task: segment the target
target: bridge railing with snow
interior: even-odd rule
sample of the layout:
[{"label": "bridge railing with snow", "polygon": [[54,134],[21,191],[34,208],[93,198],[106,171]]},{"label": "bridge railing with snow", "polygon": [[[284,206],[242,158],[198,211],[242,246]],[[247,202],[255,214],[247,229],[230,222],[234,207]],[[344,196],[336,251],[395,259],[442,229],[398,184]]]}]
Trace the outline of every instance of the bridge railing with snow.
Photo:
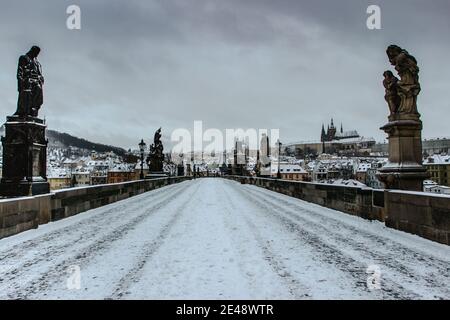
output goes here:
[{"label": "bridge railing with snow", "polygon": [[282,180],[263,178],[236,176],[227,176],[227,178],[246,184],[251,184],[300,199],[370,220],[379,220],[389,227],[411,233],[438,242],[450,245],[450,196],[439,195],[430,193],[393,190],[378,190],[366,187],[335,185],[307,182]]},{"label": "bridge railing with snow", "polygon": [[121,200],[152,190],[171,184],[180,182],[190,179],[190,177],[169,177],[147,180],[141,180],[119,183],[64,189],[43,195],[28,197],[6,199],[0,200],[0,239],[9,236],[31,229],[36,228],[41,224],[62,219],[88,210],[96,208]]}]

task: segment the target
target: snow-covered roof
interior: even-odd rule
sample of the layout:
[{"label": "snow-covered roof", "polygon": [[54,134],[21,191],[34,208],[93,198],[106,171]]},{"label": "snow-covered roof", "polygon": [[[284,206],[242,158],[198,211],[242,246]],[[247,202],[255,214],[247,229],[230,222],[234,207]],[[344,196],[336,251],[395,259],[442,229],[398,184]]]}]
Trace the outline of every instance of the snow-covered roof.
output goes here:
[{"label": "snow-covered roof", "polygon": [[450,155],[443,155],[435,154],[425,159],[424,164],[433,165],[442,165],[449,164],[450,166]]},{"label": "snow-covered roof", "polygon": [[360,187],[367,187],[366,185],[356,180],[352,179],[344,180],[346,179],[335,179],[337,180],[332,180],[328,182],[325,183],[327,183],[335,185],[351,186]]},{"label": "snow-covered roof", "polygon": [[430,190],[434,189],[449,190],[450,190],[450,187],[441,185],[437,185],[435,186],[430,186],[429,188]]},{"label": "snow-covered roof", "polygon": [[336,140],[330,141],[333,143],[358,143],[371,142],[375,143],[375,139],[368,137],[370,138],[360,137],[350,137],[352,138],[347,138]]},{"label": "snow-covered roof", "polygon": [[77,162],[76,160],[72,159],[67,159],[62,162],[65,164],[76,164]]},{"label": "snow-covered roof", "polygon": [[124,164],[122,164],[114,166],[111,170],[108,171],[110,172],[129,172],[133,171],[128,165]]},{"label": "snow-covered roof", "polygon": [[[135,166],[135,170],[141,170],[141,162],[139,161]],[[144,169],[142,170],[147,170],[149,169],[148,165],[144,160],[143,164],[142,168]]]},{"label": "snow-covered roof", "polygon": [[357,172],[367,172],[370,168],[371,170],[372,165],[371,163],[361,163],[358,165]]},{"label": "snow-covered roof", "polygon": [[50,178],[70,178],[70,172],[67,170],[63,168],[57,168],[49,167],[47,171],[47,177]]},{"label": "snow-covered roof", "polygon": [[79,170],[81,171],[75,171],[71,173],[74,175],[89,175],[90,173],[89,171]]},{"label": "snow-covered roof", "polygon": [[335,136],[338,137],[342,138],[351,137],[359,137],[359,135],[357,131],[356,130],[352,130],[350,131],[346,131],[341,133],[340,131],[336,132]]},{"label": "snow-covered roof", "polygon": [[[302,173],[306,174],[307,173],[301,166],[297,164],[287,163],[280,163],[280,172],[283,173],[294,173],[298,174]],[[272,162],[271,165],[271,172],[273,173],[277,173],[278,171],[278,163],[276,162]]]}]

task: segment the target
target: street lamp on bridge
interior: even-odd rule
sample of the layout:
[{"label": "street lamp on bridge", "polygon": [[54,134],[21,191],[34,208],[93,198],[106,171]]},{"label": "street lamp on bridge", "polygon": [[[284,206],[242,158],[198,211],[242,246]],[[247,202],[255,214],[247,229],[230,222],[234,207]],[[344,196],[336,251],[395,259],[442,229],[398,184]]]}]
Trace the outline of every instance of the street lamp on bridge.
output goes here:
[{"label": "street lamp on bridge", "polygon": [[140,144],[139,142],[139,147],[141,158],[141,162],[140,179],[143,180],[144,178],[143,164],[144,162],[144,154],[146,145],[142,138]]},{"label": "street lamp on bridge", "polygon": [[278,166],[277,175],[277,179],[281,179],[280,163],[281,159],[281,148],[282,144],[278,138],[277,142],[278,148]]}]

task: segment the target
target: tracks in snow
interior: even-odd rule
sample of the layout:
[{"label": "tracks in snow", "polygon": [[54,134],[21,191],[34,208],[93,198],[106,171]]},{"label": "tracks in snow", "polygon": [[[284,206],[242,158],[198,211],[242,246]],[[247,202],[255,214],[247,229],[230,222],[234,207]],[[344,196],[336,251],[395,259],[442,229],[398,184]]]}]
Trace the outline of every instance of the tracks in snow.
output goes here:
[{"label": "tracks in snow", "polygon": [[[355,226],[356,223],[346,223],[346,220],[351,221],[359,218],[351,217],[338,217],[344,213],[333,212],[335,217],[323,214],[327,209],[252,186],[247,186],[240,188],[235,184],[231,183],[235,191],[241,194],[243,198],[257,206],[273,220],[284,225],[287,230],[296,234],[300,245],[307,245],[313,248],[324,263],[333,264],[354,279],[354,285],[360,289],[366,289],[367,274],[365,273],[367,266],[375,264],[381,266],[383,283],[380,298],[389,299],[415,299],[422,298],[443,299],[450,296],[449,262],[438,259],[424,252],[415,251],[388,238],[376,234]],[[420,293],[415,290],[418,286],[423,288]],[[431,293],[424,296],[422,291],[428,291]],[[366,225],[371,222],[363,221]],[[428,273],[427,269],[433,271]]]},{"label": "tracks in snow", "polygon": [[[213,298],[230,297],[301,299],[320,298],[407,299],[448,299],[450,295],[450,257],[448,247],[383,227],[377,222],[371,222],[260,188],[220,179],[199,179],[162,188],[41,227],[20,235],[0,240],[0,298],[27,299],[53,297],[123,299],[148,296],[162,298],[174,296],[184,298],[209,297]],[[65,287],[68,268],[73,265],[80,266],[83,276],[83,290],[69,293]],[[366,267],[376,264],[381,267],[381,290],[368,291]]]}]

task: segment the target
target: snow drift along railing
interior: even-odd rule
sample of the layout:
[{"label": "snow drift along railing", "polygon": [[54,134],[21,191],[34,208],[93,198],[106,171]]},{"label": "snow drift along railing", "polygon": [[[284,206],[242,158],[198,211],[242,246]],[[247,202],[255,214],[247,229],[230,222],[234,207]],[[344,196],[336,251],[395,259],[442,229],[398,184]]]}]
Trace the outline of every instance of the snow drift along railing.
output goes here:
[{"label": "snow drift along railing", "polygon": [[0,239],[9,236],[31,229],[36,228],[42,224],[68,217],[88,210],[96,208],[118,201],[152,190],[168,185],[190,179],[190,177],[169,177],[147,180],[142,180],[120,183],[65,189],[44,195],[0,200]]},{"label": "snow drift along railing", "polygon": [[420,192],[413,192],[394,190],[377,190],[369,188],[324,184],[307,182],[236,176],[227,176],[227,178],[246,184],[251,184],[320,205],[367,219],[383,221],[386,226],[411,233],[438,242],[450,245],[450,197]]}]

